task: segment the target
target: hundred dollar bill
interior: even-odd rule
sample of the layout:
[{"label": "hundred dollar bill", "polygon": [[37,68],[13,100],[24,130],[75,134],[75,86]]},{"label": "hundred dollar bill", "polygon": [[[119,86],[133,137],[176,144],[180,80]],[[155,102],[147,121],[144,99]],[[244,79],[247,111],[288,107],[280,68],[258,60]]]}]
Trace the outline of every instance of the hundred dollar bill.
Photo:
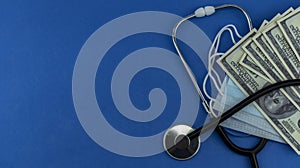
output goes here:
[{"label": "hundred dollar bill", "polygon": [[[246,55],[244,55],[241,60],[240,63],[247,68],[258,75],[259,75],[263,78],[270,81],[265,73],[261,70],[259,66],[257,66],[253,59]],[[265,19],[258,30],[258,32],[261,32],[268,28],[270,25],[277,24],[277,22],[281,17],[285,16],[294,10],[292,9],[294,8],[289,8],[287,11],[282,14],[278,14],[274,17],[272,18],[270,22],[269,22],[266,20]],[[254,37],[254,39],[256,35],[257,36],[256,34]]]},{"label": "hundred dollar bill", "polygon": [[[300,113],[295,107],[280,91],[277,90],[263,96],[252,104],[256,105],[255,106],[263,115],[290,146],[300,155]],[[246,96],[252,95],[254,93],[258,91],[262,88],[270,84],[270,83],[265,80],[257,75],[248,70],[244,68],[239,63],[241,57],[244,53],[242,46],[252,38],[256,32],[256,30],[253,30],[249,33],[228,51],[217,61],[220,66],[241,90]]]},{"label": "hundred dollar bill", "polygon": [[[275,68],[282,78],[283,79],[285,80],[290,79],[295,79],[295,77],[290,73],[289,72],[289,67],[285,64],[285,60],[287,60],[284,55],[281,55],[275,52],[267,40],[263,33],[258,33],[252,38],[254,42],[259,48],[262,52],[268,59]],[[281,15],[275,19],[272,19],[273,21],[263,27],[263,32],[268,31],[270,31],[270,27],[273,28],[277,26],[277,20],[287,15],[293,11],[293,8],[289,8],[288,10]],[[297,89],[298,94],[300,90]],[[281,30],[278,27],[279,31]],[[300,94],[297,95],[299,96]]]},{"label": "hundred dollar bill", "polygon": [[[287,15],[289,13],[294,9],[292,8],[288,9],[283,15],[279,14],[278,14],[272,18],[272,20],[270,22],[266,20],[264,20],[260,27],[259,26],[258,32],[261,32],[267,28],[267,26],[268,26],[272,23],[274,24],[275,23],[283,16]],[[262,73],[257,70],[259,69],[251,69],[254,70],[259,73],[262,74]],[[251,60],[250,58],[244,57],[242,58],[244,59]],[[248,65],[246,64],[245,64],[246,66]],[[250,68],[252,67],[247,67]]]},{"label": "hundred dollar bill", "polygon": [[[252,39],[245,43],[242,47],[246,52],[263,71],[268,77],[271,81],[273,83],[281,81],[285,80],[280,75],[280,70],[275,68],[266,54],[264,54],[260,48],[254,43],[253,38]],[[289,88],[280,89],[280,92],[282,92],[282,94],[286,96],[287,100],[288,98],[292,104],[293,103],[296,108],[300,110],[299,102],[297,101],[299,98],[299,97],[295,91],[295,88],[287,87]]]},{"label": "hundred dollar bill", "polygon": [[268,80],[267,76],[262,70],[259,66],[256,65],[256,64],[251,57],[250,57],[245,53],[241,58],[240,62],[239,62],[242,66],[246,68],[255,74],[256,74],[261,77],[270,82],[272,82]]},{"label": "hundred dollar bill", "polygon": [[[255,62],[254,62],[252,58],[251,59],[248,55],[244,55],[241,60],[240,63],[247,68],[258,75],[259,75],[267,80],[269,80],[265,73],[261,70],[259,66],[257,66]],[[281,14],[277,14],[275,17],[274,16],[270,22],[266,20],[265,19],[259,28],[257,32],[261,32],[266,29],[266,27],[272,23],[276,22],[279,18],[280,20]]]},{"label": "hundred dollar bill", "polygon": [[285,37],[290,45],[292,49],[296,55],[298,60],[300,61],[300,55],[299,57],[300,51],[300,26],[300,8],[295,9],[292,13],[281,19],[277,22]]},{"label": "hundred dollar bill", "polygon": [[264,36],[268,42],[268,43],[275,53],[279,58],[282,64],[286,67],[289,67],[285,69],[287,70],[294,80],[295,79],[299,79],[300,77],[300,62],[297,57],[297,56],[293,51],[287,40],[284,36],[281,30],[277,24],[274,24],[274,25],[270,27],[265,31],[263,33]]},{"label": "hundred dollar bill", "polygon": [[[254,42],[263,54],[263,58],[265,56],[271,63],[279,74],[278,76],[278,80],[284,80],[297,79],[291,75],[288,71],[289,67],[284,64],[282,60],[283,60],[284,55],[277,55],[270,46],[266,39],[263,35],[262,33],[259,33],[252,38]],[[288,88],[286,89],[289,94],[290,95],[291,95],[293,99],[297,99],[296,102],[300,102],[300,91],[299,87],[291,87],[291,89]],[[269,69],[266,67],[264,67],[265,70]],[[275,75],[276,77],[276,74],[272,74]],[[268,73],[271,74],[273,73]],[[275,76],[274,79],[276,78]]]}]

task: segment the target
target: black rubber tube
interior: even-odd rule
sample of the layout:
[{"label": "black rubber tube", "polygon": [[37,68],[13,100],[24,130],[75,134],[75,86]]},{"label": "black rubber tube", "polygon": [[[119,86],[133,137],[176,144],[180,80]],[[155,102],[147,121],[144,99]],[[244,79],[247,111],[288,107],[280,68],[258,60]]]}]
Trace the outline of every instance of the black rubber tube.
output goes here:
[{"label": "black rubber tube", "polygon": [[264,138],[261,138],[259,142],[254,147],[250,148],[243,148],[238,146],[233,143],[227,135],[224,130],[221,126],[218,126],[217,129],[217,131],[221,137],[224,143],[233,151],[241,155],[248,156],[250,159],[250,163],[251,161],[252,168],[259,168],[258,162],[256,156],[264,147],[268,140]]}]

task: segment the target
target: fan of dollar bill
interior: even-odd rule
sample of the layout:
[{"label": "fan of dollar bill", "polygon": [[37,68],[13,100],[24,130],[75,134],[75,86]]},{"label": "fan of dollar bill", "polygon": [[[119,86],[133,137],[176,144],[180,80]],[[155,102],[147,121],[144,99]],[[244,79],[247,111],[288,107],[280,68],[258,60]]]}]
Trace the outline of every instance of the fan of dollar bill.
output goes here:
[{"label": "fan of dollar bill", "polygon": [[[294,10],[291,8],[282,14],[277,14],[274,18],[269,21],[264,21],[258,30],[254,29],[251,31],[216,61],[229,77],[225,85],[228,93],[226,99],[218,101],[213,108],[218,109],[223,105],[225,110],[231,107],[244,98],[258,91],[262,88],[270,84],[289,79],[299,79],[300,75],[300,8]],[[275,91],[264,96],[229,119],[222,123],[223,126],[247,133],[284,143],[288,143],[300,156],[300,87],[290,87]],[[224,99],[219,95],[219,99]]]}]

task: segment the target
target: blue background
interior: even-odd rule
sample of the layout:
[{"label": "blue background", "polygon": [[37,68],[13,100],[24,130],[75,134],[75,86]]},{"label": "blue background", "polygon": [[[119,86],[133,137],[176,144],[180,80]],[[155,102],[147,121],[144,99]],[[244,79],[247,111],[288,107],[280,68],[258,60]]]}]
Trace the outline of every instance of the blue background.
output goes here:
[{"label": "blue background", "polygon": [[[218,0],[213,2],[197,0],[190,1],[182,0],[163,1],[159,0],[144,1],[136,0],[126,1],[118,0],[68,1],[50,0],[46,1],[22,0],[1,0],[0,5],[0,130],[0,168],[27,167],[33,168],[38,167],[70,167],[75,168],[92,167],[178,167],[250,167],[248,158],[235,154],[225,146],[218,135],[214,134],[202,144],[200,153],[190,160],[186,161],[177,161],[170,158],[167,154],[163,153],[154,156],[142,158],[133,158],[117,155],[102,148],[91,140],[80,125],[75,112],[72,99],[72,73],[77,56],[82,46],[91,34],[100,27],[113,19],[129,13],[141,11],[162,11],[184,16],[190,13],[199,6],[210,5],[220,5],[226,3],[233,3],[241,6],[248,11],[252,19],[254,27],[258,28],[264,19],[270,19],[279,12],[283,12],[290,6],[296,7],[300,5],[300,1],[272,0],[258,1]],[[269,141],[265,148],[258,156],[261,167],[300,167],[300,158],[289,146]],[[237,10],[223,10],[210,17],[193,21],[212,39],[217,31],[227,23],[234,23],[244,35],[247,31],[247,26],[244,18]],[[253,138],[236,138],[243,146],[250,146],[257,140]],[[140,131],[134,132],[130,129],[122,131],[137,136],[144,136],[144,132]],[[143,41],[142,36],[126,40],[133,40],[145,44],[152,44],[151,41]],[[142,109],[147,107],[147,103],[132,99]],[[164,37],[154,37],[170,43],[164,44],[172,50],[172,44]],[[149,135],[159,132],[161,128],[151,128]],[[142,73],[150,76],[158,70],[153,69]],[[133,44],[124,43],[125,48],[132,48]],[[137,82],[144,79],[142,75],[136,77]],[[232,44],[224,44],[223,50],[227,49]],[[156,87],[155,83],[148,87]],[[117,123],[118,119],[110,121]],[[154,45],[160,45],[159,41]],[[144,88],[132,88],[139,90]],[[167,122],[164,126],[169,126]]]}]

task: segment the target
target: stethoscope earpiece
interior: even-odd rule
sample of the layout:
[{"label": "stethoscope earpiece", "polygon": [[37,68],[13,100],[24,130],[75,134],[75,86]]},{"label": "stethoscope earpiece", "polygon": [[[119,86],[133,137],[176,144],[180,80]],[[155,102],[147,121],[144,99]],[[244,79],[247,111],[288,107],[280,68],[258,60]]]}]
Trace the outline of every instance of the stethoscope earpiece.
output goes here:
[{"label": "stethoscope earpiece", "polygon": [[187,135],[193,131],[194,131],[194,129],[186,125],[175,125],[167,130],[164,135],[163,144],[166,152],[173,158],[177,160],[186,160],[191,158],[196,155],[200,147],[200,135],[198,138],[190,139]]}]

